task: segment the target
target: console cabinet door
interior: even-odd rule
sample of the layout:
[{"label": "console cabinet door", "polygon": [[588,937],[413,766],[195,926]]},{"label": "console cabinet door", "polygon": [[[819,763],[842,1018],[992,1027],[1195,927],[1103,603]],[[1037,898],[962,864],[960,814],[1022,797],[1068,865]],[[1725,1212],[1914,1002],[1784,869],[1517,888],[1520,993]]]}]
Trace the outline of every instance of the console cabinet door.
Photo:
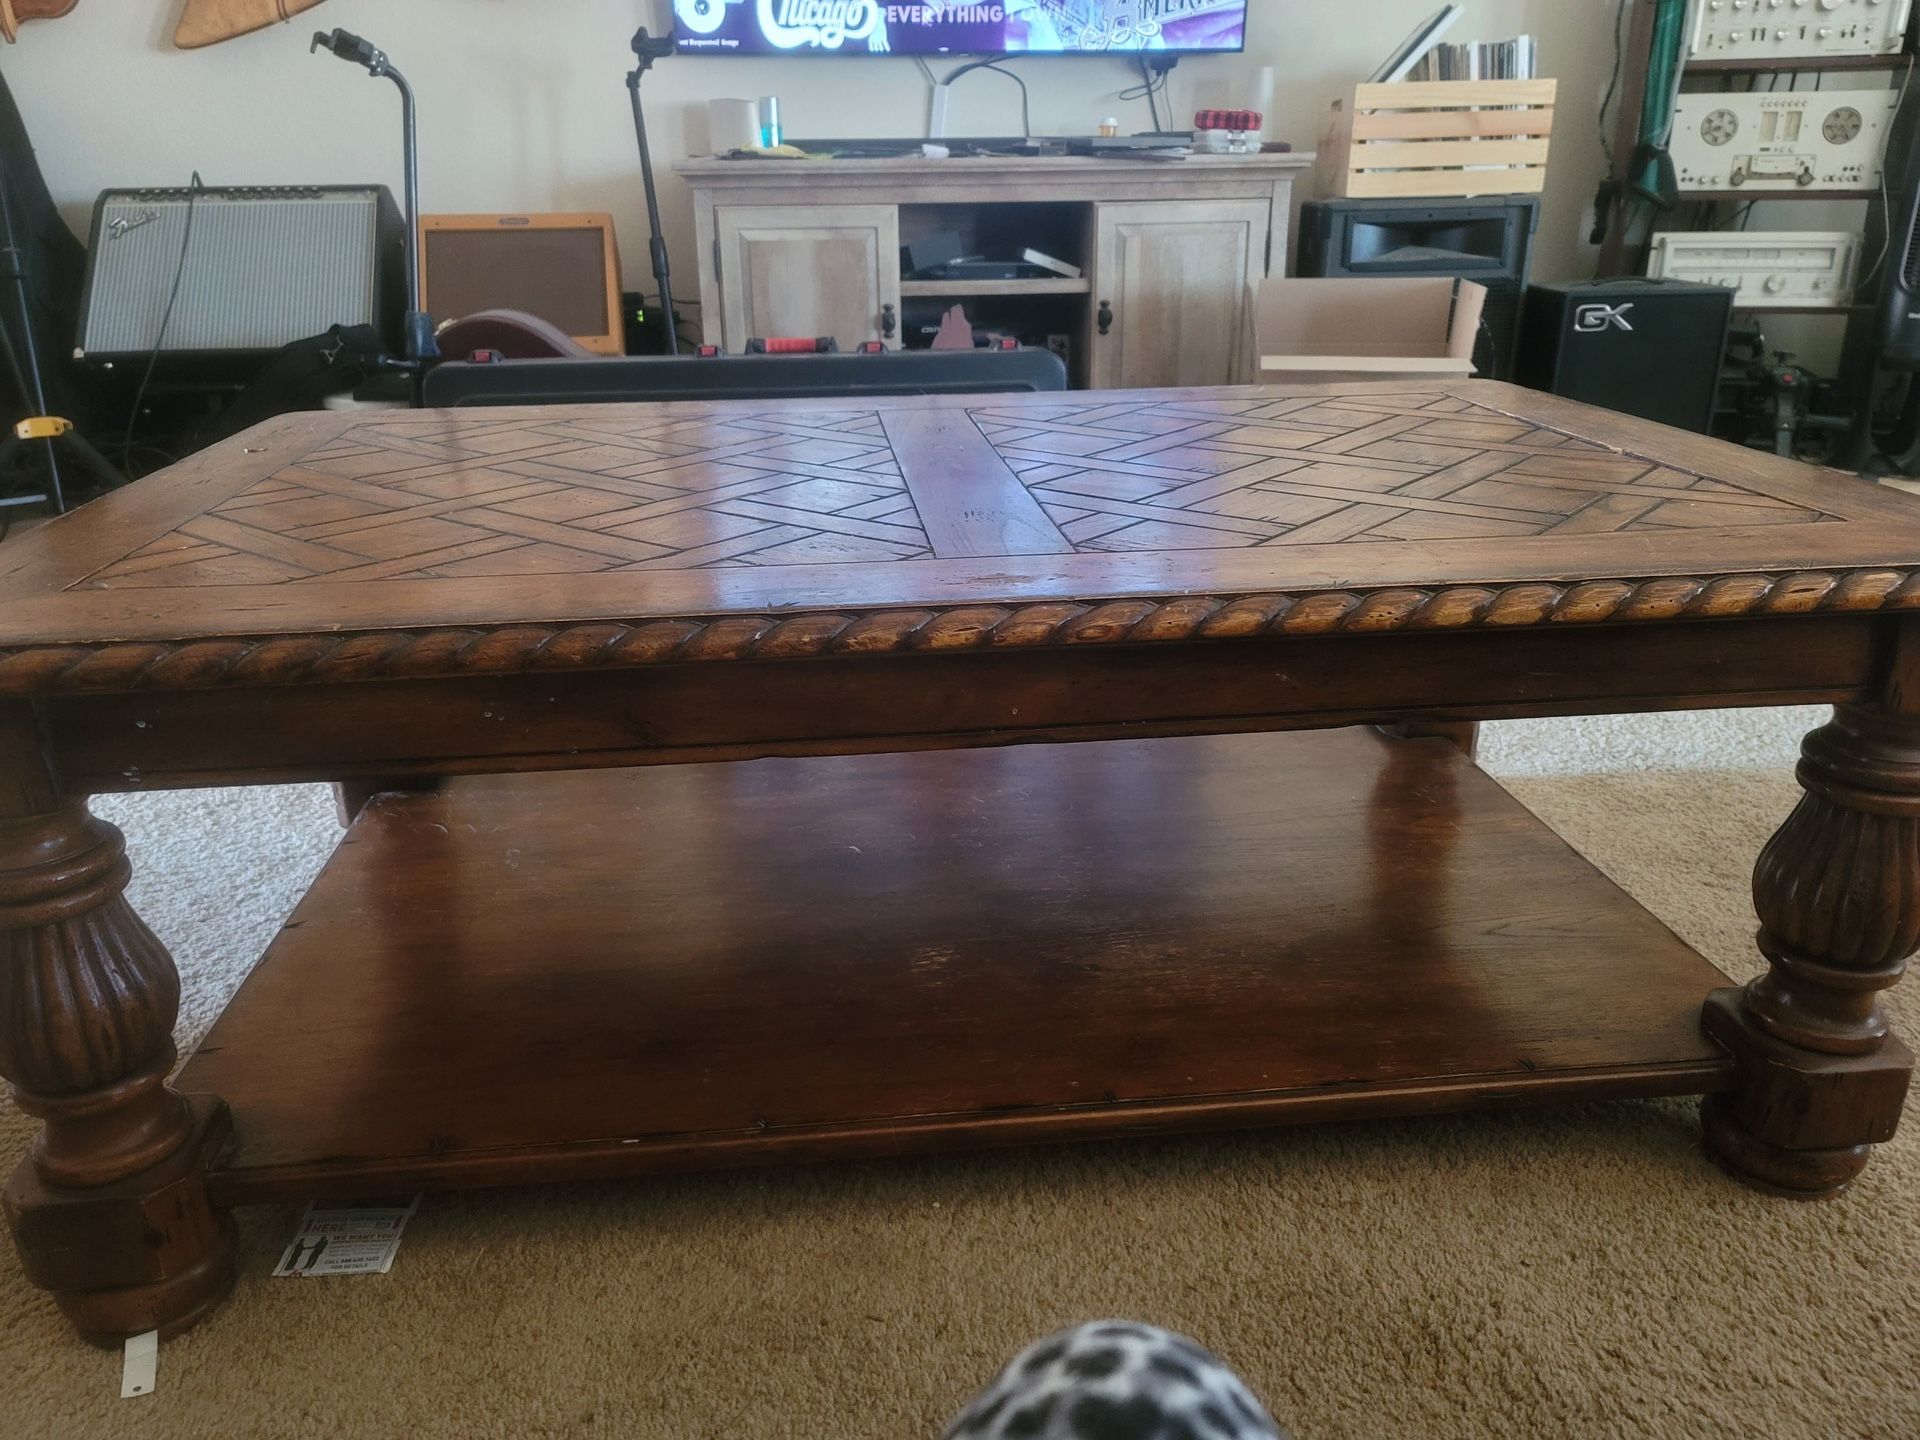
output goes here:
[{"label": "console cabinet door", "polygon": [[1096,389],[1226,385],[1244,380],[1250,288],[1266,276],[1272,204],[1268,200],[1113,203],[1097,206],[1097,242],[1090,325],[1091,383]]},{"label": "console cabinet door", "polygon": [[869,339],[885,339],[891,349],[898,345],[900,294],[897,208],[889,205],[783,206],[721,206],[716,211],[716,256],[725,350],[739,354],[749,338],[833,336],[846,351]]}]

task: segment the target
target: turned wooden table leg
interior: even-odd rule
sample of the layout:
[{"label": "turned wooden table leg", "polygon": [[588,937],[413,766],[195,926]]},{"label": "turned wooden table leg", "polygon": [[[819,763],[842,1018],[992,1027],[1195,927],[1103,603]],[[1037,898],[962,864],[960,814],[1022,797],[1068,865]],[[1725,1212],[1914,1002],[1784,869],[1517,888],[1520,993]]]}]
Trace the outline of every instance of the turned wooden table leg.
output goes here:
[{"label": "turned wooden table leg", "polygon": [[1894,984],[1920,942],[1920,718],[1862,706],[1841,706],[1831,722],[1807,737],[1798,774],[1806,794],[1761,855],[1752,884],[1769,971],[1743,988],[1715,992],[1706,1004],[1705,1027],[1738,1061],[1736,1090],[1707,1100],[1703,1113],[1707,1144],[1715,1158],[1742,1178],[1777,1193],[1809,1198],[1837,1194],[1866,1166],[1873,1145],[1890,1139],[1898,1123],[1913,1063],[1912,1052],[1891,1034],[1878,993]]},{"label": "turned wooden table leg", "polygon": [[129,872],[120,831],[91,815],[83,802],[60,796],[39,756],[29,713],[0,702],[0,1074],[12,1083],[15,1103],[45,1123],[30,1152],[4,1188],[4,1210],[29,1281],[50,1291],[85,1338],[108,1345],[149,1329],[178,1332],[208,1313],[232,1284],[235,1239],[231,1219],[210,1206],[203,1186],[207,1165],[228,1134],[224,1105],[208,1096],[189,1101],[168,1086],[180,983],[171,957],[123,898]]}]

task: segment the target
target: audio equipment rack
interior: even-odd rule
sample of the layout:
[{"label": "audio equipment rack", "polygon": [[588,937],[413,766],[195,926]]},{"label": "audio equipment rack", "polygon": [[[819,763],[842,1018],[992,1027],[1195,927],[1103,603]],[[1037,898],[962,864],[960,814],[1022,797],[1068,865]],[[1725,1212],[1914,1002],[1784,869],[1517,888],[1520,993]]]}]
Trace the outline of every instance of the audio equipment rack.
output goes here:
[{"label": "audio equipment rack", "polygon": [[[1635,207],[1629,197],[1639,143],[1639,127],[1646,86],[1653,64],[1655,26],[1660,0],[1631,0],[1631,26],[1622,48],[1611,133],[1613,203],[1598,222],[1603,229],[1599,274],[1622,275],[1633,269]],[[1789,76],[1893,71],[1915,64],[1913,19],[1909,18],[1905,44],[1898,50],[1875,53],[1784,57],[1758,53],[1729,57],[1682,56],[1682,79],[1719,75],[1729,84],[1732,76]],[[1846,201],[1878,200],[1880,187],[1832,189],[1815,185],[1760,192],[1737,189],[1689,191],[1681,196],[1682,202],[1711,204],[1815,200]],[[1741,310],[1767,309],[1742,303]],[[1687,32],[1692,34],[1692,13]]]},{"label": "audio equipment rack", "polygon": [[[1646,205],[1635,200],[1632,182],[1644,169],[1640,130],[1647,85],[1656,68],[1654,50],[1664,0],[1627,0],[1632,10],[1613,93],[1617,108],[1602,123],[1612,145],[1608,199],[1595,220],[1600,246],[1599,277],[1641,274],[1660,216],[1645,224]],[[1915,30],[1920,28],[1920,4],[1881,12],[1897,18],[1881,24],[1882,36],[1863,40],[1859,53],[1787,54],[1769,51],[1765,42],[1736,55],[1691,53],[1693,40],[1707,23],[1701,19],[1700,0],[1688,6],[1680,63],[1679,91],[1688,93],[1686,81],[1715,77],[1733,95],[1736,77],[1749,76],[1749,91],[1759,90],[1764,76],[1784,100],[1809,75],[1817,92],[1825,75],[1848,75],[1845,89],[1867,88],[1872,73],[1911,72],[1918,62]],[[1897,137],[1910,131],[1905,114],[1920,101],[1910,83],[1903,86],[1888,129],[1884,186],[1836,189],[1817,184],[1755,191],[1737,188],[1689,191],[1679,195],[1679,205],[1707,204],[1714,230],[1728,223],[1726,207],[1761,202],[1850,201],[1869,209],[1900,185],[1893,171],[1901,153]],[[1839,317],[1843,323],[1841,391],[1855,408],[1872,405],[1871,384],[1854,357],[1862,355],[1877,307],[1867,289],[1875,263],[1870,253],[1861,255],[1861,291],[1850,305],[1809,305],[1797,296],[1741,295],[1735,310],[1750,315],[1823,315]]]}]

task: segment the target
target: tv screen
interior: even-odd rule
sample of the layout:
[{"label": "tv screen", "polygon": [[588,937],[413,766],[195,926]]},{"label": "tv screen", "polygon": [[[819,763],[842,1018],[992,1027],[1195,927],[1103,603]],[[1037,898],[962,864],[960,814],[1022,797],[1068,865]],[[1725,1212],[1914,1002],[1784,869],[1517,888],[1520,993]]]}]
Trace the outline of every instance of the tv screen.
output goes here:
[{"label": "tv screen", "polygon": [[976,0],[675,0],[678,48],[692,54],[1046,55],[1156,52],[1189,54],[1243,50],[1249,0]]}]

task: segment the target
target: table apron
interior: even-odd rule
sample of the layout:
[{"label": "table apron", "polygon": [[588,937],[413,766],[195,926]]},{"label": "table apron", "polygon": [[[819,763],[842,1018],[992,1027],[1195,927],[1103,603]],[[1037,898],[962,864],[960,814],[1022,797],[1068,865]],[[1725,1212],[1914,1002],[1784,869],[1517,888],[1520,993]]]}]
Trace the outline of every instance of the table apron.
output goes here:
[{"label": "table apron", "polygon": [[1703,623],[1380,635],[662,665],[641,668],[177,692],[71,695],[38,701],[42,730],[66,789],[90,793],[197,785],[581,768],[791,755],[882,752],[1066,740],[1315,728],[1414,717],[1459,720],[1852,700],[1875,693],[1890,663],[1898,619],[1867,614]]}]

